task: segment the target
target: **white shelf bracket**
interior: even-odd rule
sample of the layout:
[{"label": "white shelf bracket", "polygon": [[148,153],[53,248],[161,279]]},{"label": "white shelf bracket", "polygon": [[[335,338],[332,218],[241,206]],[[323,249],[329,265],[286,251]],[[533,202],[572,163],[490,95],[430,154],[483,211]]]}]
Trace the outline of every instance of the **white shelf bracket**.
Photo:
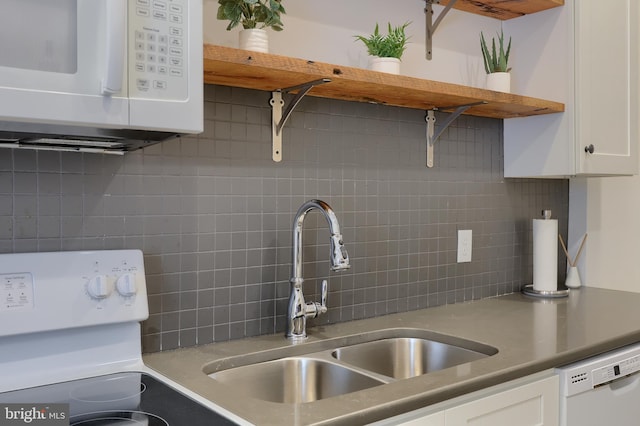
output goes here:
[{"label": "white shelf bracket", "polygon": [[[434,165],[434,147],[435,143],[442,134],[451,124],[454,121],[462,114],[471,107],[489,103],[486,101],[477,102],[453,107],[440,107],[427,110],[427,114],[425,120],[427,123],[426,137],[427,141],[426,158],[426,166],[431,169]],[[435,122],[436,124],[435,111],[438,110],[444,110],[455,109],[444,121],[438,130],[436,131]]]},{"label": "white shelf bracket", "polygon": [[[272,97],[269,102],[272,108],[272,160],[279,163],[282,159],[282,129],[293,111],[297,105],[302,99],[314,86],[327,83],[332,79],[325,78],[284,89],[280,89],[272,92]],[[283,92],[288,93],[293,91],[298,91],[288,105],[283,109],[285,103],[282,96]]]},{"label": "white shelf bracket", "polygon": [[449,11],[453,7],[457,0],[450,0],[436,19],[434,23],[433,18],[433,4],[439,4],[441,0],[425,0],[426,4],[424,11],[425,12],[426,28],[426,60],[432,60],[432,46],[433,36],[438,26]]}]

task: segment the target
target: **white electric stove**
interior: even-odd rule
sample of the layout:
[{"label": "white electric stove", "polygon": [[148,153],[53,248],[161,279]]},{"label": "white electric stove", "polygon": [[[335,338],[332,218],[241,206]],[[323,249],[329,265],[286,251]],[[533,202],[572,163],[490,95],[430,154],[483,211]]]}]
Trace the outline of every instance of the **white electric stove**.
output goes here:
[{"label": "white electric stove", "polygon": [[26,424],[47,426],[66,425],[160,425],[181,426],[246,424],[248,423],[144,366],[142,359],[140,323],[148,317],[148,310],[143,255],[139,250],[93,251],[7,254],[0,254],[0,425]]}]

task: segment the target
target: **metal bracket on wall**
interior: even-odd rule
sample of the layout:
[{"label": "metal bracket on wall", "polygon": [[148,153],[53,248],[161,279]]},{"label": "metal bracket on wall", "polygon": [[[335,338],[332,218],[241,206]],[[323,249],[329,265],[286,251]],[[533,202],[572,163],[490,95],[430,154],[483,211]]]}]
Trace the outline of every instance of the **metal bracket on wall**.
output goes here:
[{"label": "metal bracket on wall", "polygon": [[438,26],[445,16],[454,5],[457,0],[450,0],[443,10],[437,18],[435,22],[433,22],[433,4],[439,4],[441,0],[425,0],[426,4],[424,11],[425,12],[426,26],[426,59],[431,60],[432,58],[432,44],[433,36]]},{"label": "metal bracket on wall", "polygon": [[[487,100],[453,107],[439,107],[428,110],[425,119],[427,123],[427,127],[426,136],[427,140],[426,161],[426,166],[431,169],[434,165],[434,147],[435,143],[441,135],[449,126],[456,119],[467,110],[471,107],[488,103]],[[436,133],[435,125],[436,121],[435,114],[435,110],[444,110],[455,109],[446,119]]]},{"label": "metal bracket on wall", "polygon": [[[280,89],[272,92],[272,97],[269,102],[272,108],[272,160],[279,163],[282,159],[282,128],[297,105],[308,92],[314,86],[331,82],[329,78],[321,79],[284,89]],[[289,93],[294,91],[298,91],[283,111],[283,107],[285,103],[282,97],[282,92]]]}]

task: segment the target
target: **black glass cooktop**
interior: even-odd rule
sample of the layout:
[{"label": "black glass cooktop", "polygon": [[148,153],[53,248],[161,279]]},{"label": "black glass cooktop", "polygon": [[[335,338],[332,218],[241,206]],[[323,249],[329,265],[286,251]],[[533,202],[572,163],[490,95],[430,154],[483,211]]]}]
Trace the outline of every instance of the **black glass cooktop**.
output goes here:
[{"label": "black glass cooktop", "polygon": [[87,426],[124,426],[128,425],[163,426],[187,426],[232,425],[236,424],[209,408],[195,401],[151,376],[141,373],[128,372],[102,376],[13,391],[0,394],[0,404],[69,404],[69,424]]}]

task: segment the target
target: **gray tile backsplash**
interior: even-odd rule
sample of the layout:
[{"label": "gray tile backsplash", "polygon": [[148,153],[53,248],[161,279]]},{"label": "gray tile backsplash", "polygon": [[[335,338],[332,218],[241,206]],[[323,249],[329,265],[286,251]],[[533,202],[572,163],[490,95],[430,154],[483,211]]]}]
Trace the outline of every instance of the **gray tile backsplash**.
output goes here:
[{"label": "gray tile backsplash", "polygon": [[[503,179],[502,120],[462,116],[445,131],[436,145],[435,168],[425,168],[425,111],[306,97],[295,110],[283,131],[283,162],[271,162],[270,93],[217,86],[205,86],[205,133],[156,145],[123,156],[7,150],[0,151],[0,252],[138,248],[144,250],[151,317],[143,324],[143,348],[148,352],[283,331],[289,288],[293,214],[306,199],[319,198],[329,203],[336,212],[351,259],[351,270],[340,273],[329,272],[329,235],[323,218],[317,213],[308,214],[304,236],[304,288],[309,300],[318,299],[321,279],[329,278],[329,312],[309,325],[340,322],[517,292],[532,279],[531,221],[543,209],[553,209],[563,235],[567,236],[568,180]],[[473,229],[472,263],[456,263],[457,229]]]}]

